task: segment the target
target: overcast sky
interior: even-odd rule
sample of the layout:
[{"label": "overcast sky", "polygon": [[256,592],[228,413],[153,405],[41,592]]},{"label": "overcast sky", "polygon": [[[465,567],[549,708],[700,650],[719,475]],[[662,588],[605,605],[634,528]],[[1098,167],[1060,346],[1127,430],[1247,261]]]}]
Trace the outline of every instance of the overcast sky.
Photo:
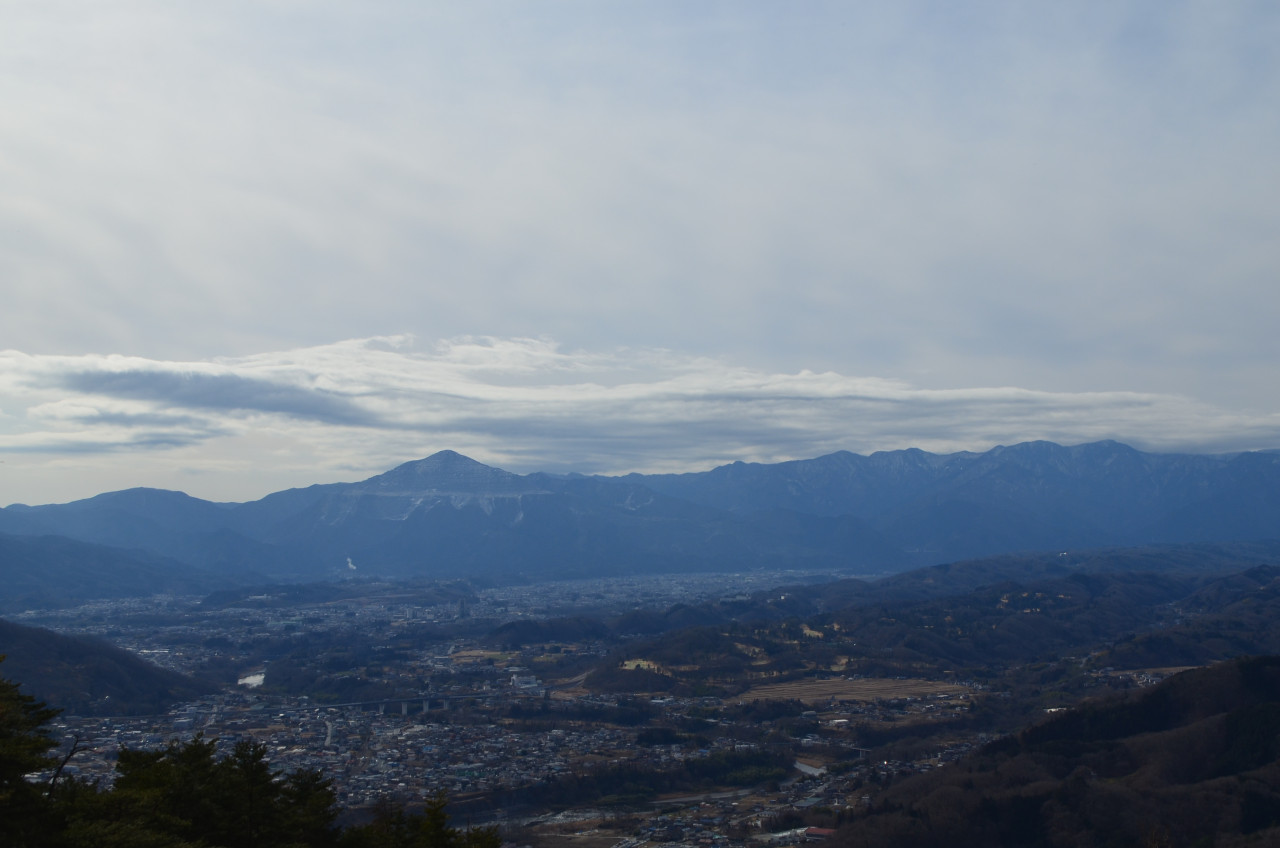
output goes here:
[{"label": "overcast sky", "polygon": [[653,2],[394,2],[0,1],[0,503],[63,501],[136,485],[180,489],[213,500],[248,500],[285,487],[362,478],[447,447],[513,471],[698,470],[735,459],[772,461],[844,450],[977,450],[1041,437],[1071,444],[1111,437],[1149,450],[1222,451],[1280,447],[1280,5],[1270,2]]}]

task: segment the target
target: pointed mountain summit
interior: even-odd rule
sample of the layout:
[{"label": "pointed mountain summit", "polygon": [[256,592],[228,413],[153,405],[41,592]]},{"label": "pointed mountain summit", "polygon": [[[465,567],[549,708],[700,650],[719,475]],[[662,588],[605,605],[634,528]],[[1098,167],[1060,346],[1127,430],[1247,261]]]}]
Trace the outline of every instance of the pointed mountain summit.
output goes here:
[{"label": "pointed mountain summit", "polygon": [[489,466],[451,450],[442,450],[426,458],[405,463],[389,471],[354,485],[351,490],[365,494],[392,495],[475,495],[508,496],[546,492],[545,488],[536,484],[526,477]]},{"label": "pointed mountain summit", "polygon": [[355,483],[330,483],[275,493],[246,504],[212,504],[177,493],[136,488],[68,504],[0,508],[0,532],[24,536],[59,535],[94,544],[145,550],[237,580],[251,572],[287,579],[348,576],[354,566],[362,574],[536,579],[609,574],[755,568],[893,570],[1015,551],[1055,551],[1159,542],[1212,542],[1275,539],[1280,525],[1280,452],[1215,455],[1153,454],[1112,441],[1066,447],[1041,440],[970,453],[934,454],[913,448],[862,455],[846,452],[773,464],[735,463],[704,472],[616,477],[511,473],[446,449]]}]

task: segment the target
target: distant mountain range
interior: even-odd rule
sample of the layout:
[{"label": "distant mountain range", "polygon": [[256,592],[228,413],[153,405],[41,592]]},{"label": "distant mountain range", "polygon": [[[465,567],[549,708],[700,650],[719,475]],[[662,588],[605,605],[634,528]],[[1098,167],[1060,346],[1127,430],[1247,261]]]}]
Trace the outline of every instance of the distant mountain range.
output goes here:
[{"label": "distant mountain range", "polygon": [[[361,482],[286,490],[243,505],[207,502],[176,492],[143,488],[114,492],[67,504],[5,507],[0,517],[0,572],[25,574],[28,584],[41,556],[53,564],[43,577],[83,582],[85,561],[156,587],[210,586],[254,579],[313,580],[362,575],[456,577],[498,582],[636,573],[787,568],[873,573],[1011,552],[1196,541],[1212,542],[1280,538],[1280,454],[1272,452],[1202,455],[1144,453],[1113,441],[1066,447],[1035,441],[978,453],[932,454],[916,449],[860,455],[842,452],[808,460],[769,464],[736,463],[699,473],[613,477],[509,473],[446,450]],[[68,539],[113,551],[69,555]],[[42,587],[27,585],[22,596],[38,604]],[[8,591],[0,608],[14,608]]]}]

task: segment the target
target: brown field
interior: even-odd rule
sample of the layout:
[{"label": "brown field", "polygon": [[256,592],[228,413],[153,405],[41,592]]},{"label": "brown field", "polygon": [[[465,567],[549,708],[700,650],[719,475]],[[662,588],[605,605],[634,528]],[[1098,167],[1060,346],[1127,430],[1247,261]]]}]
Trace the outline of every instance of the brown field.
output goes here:
[{"label": "brown field", "polygon": [[739,700],[785,700],[796,699],[809,703],[832,700],[859,701],[913,697],[920,698],[941,694],[956,695],[970,693],[967,687],[945,682],[911,679],[904,680],[871,678],[851,680],[847,679],[805,680],[756,686],[739,696]]},{"label": "brown field", "polygon": [[507,663],[510,659],[510,654],[506,652],[490,651],[474,649],[455,651],[449,656],[453,664],[478,664],[486,660],[492,659],[496,663]]}]

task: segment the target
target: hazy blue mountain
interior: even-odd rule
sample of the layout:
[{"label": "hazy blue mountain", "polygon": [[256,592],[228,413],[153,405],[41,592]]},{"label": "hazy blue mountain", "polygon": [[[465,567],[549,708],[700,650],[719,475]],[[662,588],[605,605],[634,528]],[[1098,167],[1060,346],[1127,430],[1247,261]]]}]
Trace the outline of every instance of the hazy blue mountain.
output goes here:
[{"label": "hazy blue mountain", "polygon": [[321,485],[279,492],[246,504],[214,504],[174,492],[135,488],[62,505],[14,506],[0,511],[0,532],[25,536],[53,534],[88,542],[145,550],[228,576],[253,574],[272,579],[311,579],[366,574],[508,580],[624,573],[757,568],[816,568],[870,573],[1019,551],[1062,550],[1172,542],[1280,538],[1280,454],[1264,452],[1217,456],[1144,453],[1113,441],[1066,447],[1044,441],[940,456],[916,449],[860,455],[844,452],[813,459],[767,465],[736,463],[700,473],[612,478],[509,473],[446,450],[357,483]]},{"label": "hazy blue mountain", "polygon": [[771,507],[783,507],[821,515],[855,514],[922,560],[936,562],[1017,550],[1090,547],[1174,541],[1221,541],[1280,537],[1280,454],[1261,452],[1216,456],[1143,453],[1123,444],[1107,441],[1071,447],[1036,441],[977,453],[936,455],[914,449],[861,456],[844,452],[808,460],[770,464],[736,463],[693,475],[629,475],[626,479],[675,497],[740,513]]},{"label": "hazy blue mountain", "polygon": [[37,506],[14,505],[0,512],[0,531],[60,535],[83,538],[119,547],[145,547],[153,549],[170,545],[186,528],[195,526],[212,529],[225,525],[228,510],[225,506],[194,498],[180,492],[143,488],[136,488],[103,494],[69,504]]},{"label": "hazy blue mountain", "polygon": [[226,578],[196,569],[184,563],[143,550],[125,550],[56,536],[17,536],[0,533],[0,612],[13,612],[31,609],[62,607],[93,599],[128,597],[168,592],[185,594],[206,591],[217,585],[225,585]]},{"label": "hazy blue mountain", "polygon": [[813,459],[770,464],[736,462],[704,472],[656,475],[632,474],[622,478],[678,498],[737,512],[749,512],[773,508],[784,508],[819,515],[855,514],[873,518],[927,492],[941,478],[974,454],[935,455],[916,449],[861,455],[843,451]]},{"label": "hazy blue mountain", "polygon": [[856,519],[774,514],[747,520],[724,511],[670,498],[629,482],[538,474],[521,476],[491,468],[452,452],[443,452],[356,484],[328,489],[295,514],[267,529],[262,539],[278,546],[301,551],[320,569],[339,574],[352,569],[399,575],[463,576],[514,579],[775,566],[781,562],[823,568],[843,568],[871,559],[877,567],[898,563],[899,553]]},{"label": "hazy blue mountain", "polygon": [[[1028,494],[1046,507],[1064,507],[1105,516],[1118,504],[1127,510],[1152,509],[1151,519],[1167,508],[1161,498],[1175,494],[1175,502],[1191,502],[1209,483],[1210,474],[1229,465],[1233,457],[1143,453],[1114,441],[1066,447],[1047,442],[1030,442],[979,453],[966,452],[938,455],[915,449],[874,453],[866,457],[844,451],[812,459],[771,464],[735,463],[704,472],[674,475],[630,475],[626,478],[676,497],[735,511],[748,511],[781,506],[818,515],[855,514],[875,519],[934,502],[960,499],[1020,504]],[[1272,454],[1251,454],[1274,458]]]},{"label": "hazy blue mountain", "polygon": [[234,504],[213,503],[168,490],[137,488],[100,495],[71,503],[37,506],[14,505],[0,511],[0,534],[60,536],[117,548],[143,550],[221,574],[249,576],[257,572],[271,572],[290,560],[287,552],[277,550],[235,530]]}]

